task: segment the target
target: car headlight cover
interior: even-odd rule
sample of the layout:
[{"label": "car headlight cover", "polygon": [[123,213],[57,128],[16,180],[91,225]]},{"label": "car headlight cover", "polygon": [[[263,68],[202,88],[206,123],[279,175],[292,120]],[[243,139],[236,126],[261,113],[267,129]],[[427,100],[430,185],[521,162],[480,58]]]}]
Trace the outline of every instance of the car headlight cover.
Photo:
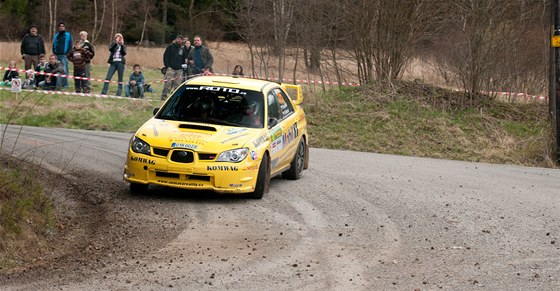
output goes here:
[{"label": "car headlight cover", "polygon": [[139,153],[150,155],[151,154],[150,149],[150,145],[146,142],[139,138],[135,136],[134,136],[131,142],[131,148],[134,152]]},{"label": "car headlight cover", "polygon": [[239,148],[241,149],[236,149],[227,151],[220,153],[216,161],[221,162],[236,162],[234,163],[240,162],[246,158],[249,152],[248,148]]}]

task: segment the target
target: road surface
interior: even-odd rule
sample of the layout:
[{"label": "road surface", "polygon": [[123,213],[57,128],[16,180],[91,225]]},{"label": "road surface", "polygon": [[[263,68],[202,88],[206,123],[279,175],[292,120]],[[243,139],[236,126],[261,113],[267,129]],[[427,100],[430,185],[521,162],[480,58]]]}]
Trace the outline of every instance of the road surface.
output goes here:
[{"label": "road surface", "polygon": [[[272,180],[269,193],[261,200],[157,188],[147,195],[131,196],[121,174],[131,133],[118,133],[24,127],[10,127],[4,140],[3,150],[39,163],[75,186],[74,193],[61,204],[72,205],[71,199],[78,200],[90,223],[74,229],[68,235],[68,252],[63,256],[8,275],[0,275],[1,289],[112,290],[203,290],[207,289],[262,290],[440,290],[560,290],[560,170],[442,160],[311,148],[310,167],[297,182],[276,178]],[[72,219],[79,220],[82,214],[76,210]],[[16,147],[11,150],[15,136],[19,136]]]}]

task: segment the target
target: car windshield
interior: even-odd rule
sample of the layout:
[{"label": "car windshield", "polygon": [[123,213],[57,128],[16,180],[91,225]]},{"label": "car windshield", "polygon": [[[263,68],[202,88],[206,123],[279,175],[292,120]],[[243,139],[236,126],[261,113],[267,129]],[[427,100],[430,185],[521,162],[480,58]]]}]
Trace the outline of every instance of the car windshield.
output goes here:
[{"label": "car windshield", "polygon": [[159,112],[156,118],[167,120],[174,120],[190,122],[201,122],[213,124],[255,128],[263,128],[263,123],[264,109],[263,103],[264,98],[261,92],[216,86],[185,85],[179,88],[170,98],[170,99]]}]

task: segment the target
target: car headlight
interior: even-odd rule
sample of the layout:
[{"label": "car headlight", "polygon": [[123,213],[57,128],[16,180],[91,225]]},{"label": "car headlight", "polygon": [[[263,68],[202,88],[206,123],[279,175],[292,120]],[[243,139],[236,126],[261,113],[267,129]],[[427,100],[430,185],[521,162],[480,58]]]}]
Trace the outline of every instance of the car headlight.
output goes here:
[{"label": "car headlight", "polygon": [[139,138],[135,136],[134,136],[131,142],[131,148],[134,152],[139,153],[145,154],[147,155],[151,155],[150,146],[148,143]]},{"label": "car headlight", "polygon": [[231,150],[220,153],[216,161],[221,162],[236,162],[234,163],[240,162],[246,158],[249,152],[248,148],[241,148],[239,149]]}]

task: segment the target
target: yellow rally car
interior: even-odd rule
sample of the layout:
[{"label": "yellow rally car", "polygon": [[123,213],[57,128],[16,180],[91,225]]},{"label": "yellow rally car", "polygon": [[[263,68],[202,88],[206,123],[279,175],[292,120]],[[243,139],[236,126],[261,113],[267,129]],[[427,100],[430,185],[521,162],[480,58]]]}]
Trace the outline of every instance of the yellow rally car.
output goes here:
[{"label": "yellow rally car", "polygon": [[[303,99],[300,85],[279,84],[272,82],[247,78],[212,76],[201,76],[189,80],[181,85],[163,105],[160,109],[154,109],[155,115],[142,126],[131,139],[123,178],[130,183],[130,192],[145,192],[149,184],[196,190],[210,190],[221,193],[249,193],[250,197],[260,199],[268,191],[270,178],[280,174],[288,179],[299,179],[304,169],[308,168],[309,158],[307,124],[305,114],[300,105]],[[295,91],[295,99],[291,98],[286,90]]]}]

